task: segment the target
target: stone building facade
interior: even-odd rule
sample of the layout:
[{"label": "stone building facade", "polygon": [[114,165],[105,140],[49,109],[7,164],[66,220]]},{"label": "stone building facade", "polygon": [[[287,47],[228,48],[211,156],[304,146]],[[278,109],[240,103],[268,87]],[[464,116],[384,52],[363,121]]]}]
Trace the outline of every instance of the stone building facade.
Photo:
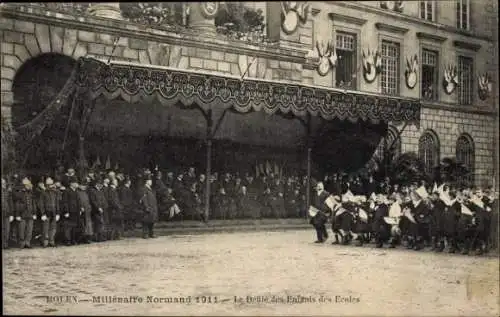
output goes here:
[{"label": "stone building facade", "polygon": [[[401,152],[413,151],[421,154],[429,165],[438,163],[442,157],[458,157],[470,165],[476,185],[492,185],[492,175],[497,174],[498,156],[498,50],[497,33],[498,5],[496,1],[452,0],[446,1],[351,1],[299,3],[298,7],[290,7],[288,2],[254,2],[247,5],[263,11],[267,28],[267,36],[273,44],[263,45],[231,40],[215,34],[214,20],[200,13],[200,4],[188,3],[191,28],[181,32],[134,23],[121,18],[117,3],[101,4],[87,15],[40,5],[5,3],[0,8],[1,70],[1,114],[9,121],[12,115],[12,105],[16,102],[13,87],[16,74],[25,62],[42,54],[57,53],[76,59],[83,56],[200,71],[217,74],[282,81],[378,95],[388,93],[407,98],[422,99],[421,119],[419,126],[398,124],[390,128],[401,137]],[[324,63],[321,71],[318,65],[324,62],[324,48],[331,42],[331,52],[339,52],[343,33],[353,40],[350,60],[353,65],[350,86],[343,86],[337,81],[342,62],[338,55],[336,65]],[[422,86],[422,51],[432,51],[437,59],[430,84],[435,88],[432,98],[425,98]],[[459,85],[448,95],[443,87],[443,76],[450,65],[458,68],[462,57],[471,63],[460,67],[472,70],[467,78],[458,70]],[[364,78],[364,56],[378,48],[379,58],[383,59],[379,74],[370,82]],[[413,86],[406,83],[407,61],[417,55],[416,82]],[[479,97],[478,77],[488,73],[491,85],[486,98]],[[456,144],[468,147],[461,153]],[[390,65],[397,68],[391,77]],[[397,59],[392,65],[388,60]],[[396,49],[397,57],[392,56]]]}]

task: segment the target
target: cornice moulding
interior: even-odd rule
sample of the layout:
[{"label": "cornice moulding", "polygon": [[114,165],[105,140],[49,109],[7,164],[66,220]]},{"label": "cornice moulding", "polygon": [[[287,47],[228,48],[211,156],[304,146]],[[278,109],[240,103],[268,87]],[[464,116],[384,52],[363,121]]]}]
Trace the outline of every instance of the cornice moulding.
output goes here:
[{"label": "cornice moulding", "polygon": [[357,3],[353,1],[329,1],[326,3],[333,5],[363,12],[368,13],[372,13],[380,15],[385,17],[389,17],[396,20],[403,21],[415,24],[417,26],[426,26],[435,29],[443,30],[453,34],[457,34],[490,42],[496,40],[489,36],[478,34],[473,33],[469,31],[457,29],[457,28],[447,25],[441,23],[433,22],[403,14],[381,9],[379,8]]},{"label": "cornice moulding", "polygon": [[439,43],[446,41],[447,38],[434,34],[422,32],[416,32],[417,38],[421,39],[430,40],[436,42],[441,42]]},{"label": "cornice moulding", "polygon": [[341,14],[337,13],[329,13],[328,15],[329,17],[333,22],[338,21],[356,25],[360,26],[364,25],[367,21],[366,19],[363,19],[346,15]]},{"label": "cornice moulding", "polygon": [[454,41],[453,42],[454,46],[458,48],[475,51],[476,53],[481,47],[481,45],[473,43],[456,40]]},{"label": "cornice moulding", "polygon": [[408,28],[405,28],[392,25],[379,22],[374,24],[378,30],[389,32],[392,33],[402,34],[406,34],[409,30]]}]

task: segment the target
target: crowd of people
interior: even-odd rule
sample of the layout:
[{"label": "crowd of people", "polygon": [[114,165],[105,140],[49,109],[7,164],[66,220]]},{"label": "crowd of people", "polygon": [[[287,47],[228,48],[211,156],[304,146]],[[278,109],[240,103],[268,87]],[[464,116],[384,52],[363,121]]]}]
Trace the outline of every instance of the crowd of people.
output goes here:
[{"label": "crowd of people", "polygon": [[[135,175],[127,175],[118,170],[90,170],[84,175],[77,176],[73,168],[56,170],[52,175],[29,176],[16,174],[2,180],[3,247],[30,248],[35,242],[45,247],[52,247],[58,244],[70,245],[121,239],[125,231],[135,229],[137,224],[142,224],[143,238],[154,238],[154,224],[158,221],[196,220],[207,222],[205,211],[207,187],[210,187],[209,219],[262,218],[309,218],[317,231],[318,242],[324,242],[328,235],[325,226],[326,221],[331,221],[336,243],[348,244],[355,239],[359,245],[372,241],[379,247],[388,242],[391,247],[403,241],[410,247],[420,249],[423,243],[434,243],[438,250],[443,249],[445,240],[451,251],[476,247],[476,240],[473,246],[462,246],[465,242],[463,236],[459,236],[458,224],[474,222],[473,229],[480,225],[489,226],[491,219],[485,224],[479,215],[488,214],[497,200],[492,193],[477,191],[459,191],[445,187],[437,194],[423,182],[419,184],[395,184],[388,178],[378,182],[372,177],[350,176],[342,173],[325,176],[320,182],[312,178],[310,184],[321,190],[321,195],[315,193],[312,186],[310,193],[312,206],[319,211],[312,217],[308,214],[307,197],[308,176],[290,175],[285,177],[272,173],[250,174],[214,173],[208,177],[204,174],[197,174],[194,166],[178,174],[167,170],[165,175],[157,168],[152,171],[143,168]],[[468,206],[478,194],[483,202],[485,213],[477,210],[476,205]],[[412,203],[415,199],[418,185],[424,202],[418,209]],[[467,218],[456,209],[465,204],[473,216]],[[444,193],[453,197],[451,207],[441,202]],[[447,232],[449,221],[453,220],[454,234]],[[433,192],[428,198],[422,190]],[[407,214],[417,222],[407,221]],[[485,240],[481,250],[488,248]]]},{"label": "crowd of people", "polygon": [[492,244],[498,244],[498,194],[489,189],[484,190],[477,188],[458,188],[445,183],[439,185],[435,183],[432,188],[425,186],[425,182],[420,184],[414,183],[404,186],[392,185],[387,178],[378,188],[375,184],[362,194],[356,186],[342,189],[329,185],[330,192],[326,191],[324,182],[318,182],[309,212],[311,216],[311,223],[316,229],[317,243],[324,243],[329,237],[326,225],[330,219],[334,239],[333,244],[349,244],[353,242],[358,246],[372,242],[379,248],[388,245],[391,249],[401,244],[409,249],[420,250],[428,246],[437,252],[442,252],[446,250],[450,253],[460,252],[465,255],[472,251],[479,255],[488,252]]}]

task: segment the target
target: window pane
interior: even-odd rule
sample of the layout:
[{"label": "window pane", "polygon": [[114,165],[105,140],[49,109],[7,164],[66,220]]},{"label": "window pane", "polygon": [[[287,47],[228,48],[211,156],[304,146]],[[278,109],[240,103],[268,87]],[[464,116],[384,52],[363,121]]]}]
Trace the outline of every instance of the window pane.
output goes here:
[{"label": "window pane", "polygon": [[458,138],[456,146],[456,158],[457,162],[463,164],[465,168],[467,168],[468,173],[464,175],[459,175],[459,180],[460,184],[465,185],[473,185],[474,179],[474,148],[473,141],[468,137],[463,135]]},{"label": "window pane", "polygon": [[419,158],[423,161],[425,168],[425,172],[430,175],[433,175],[433,171],[435,166],[439,163],[439,157],[438,144],[436,139],[430,133],[426,133],[419,139]]},{"label": "window pane", "polygon": [[336,42],[337,64],[335,71],[336,86],[346,88],[355,88],[355,76],[356,55],[356,35],[352,34],[344,33],[337,33],[336,38]]},{"label": "window pane", "polygon": [[473,90],[472,63],[473,63],[471,58],[461,56],[459,59],[459,65],[458,69],[459,81],[458,91],[459,97],[459,103],[464,105],[468,105],[472,104],[472,88]]},{"label": "window pane", "polygon": [[420,17],[424,19],[426,18],[426,3],[425,1],[421,1],[420,4]]},{"label": "window pane", "polygon": [[386,94],[395,95],[398,93],[399,85],[399,44],[391,42],[383,41],[382,46],[382,66],[381,83],[382,93]]}]

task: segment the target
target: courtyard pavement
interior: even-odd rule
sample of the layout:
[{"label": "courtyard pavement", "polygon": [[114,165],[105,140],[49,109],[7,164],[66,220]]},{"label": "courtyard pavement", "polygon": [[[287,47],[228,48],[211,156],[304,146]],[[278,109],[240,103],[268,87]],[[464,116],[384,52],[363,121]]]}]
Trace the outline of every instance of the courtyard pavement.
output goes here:
[{"label": "courtyard pavement", "polygon": [[458,316],[499,316],[499,258],[468,256],[409,251],[401,249],[376,249],[372,247],[334,246],[329,243],[320,245],[312,243],[314,236],[313,230],[295,230],[280,232],[251,232],[164,236],[154,239],[133,238],[96,244],[44,249],[7,250],[3,252],[3,314],[103,315],[317,315]]}]

